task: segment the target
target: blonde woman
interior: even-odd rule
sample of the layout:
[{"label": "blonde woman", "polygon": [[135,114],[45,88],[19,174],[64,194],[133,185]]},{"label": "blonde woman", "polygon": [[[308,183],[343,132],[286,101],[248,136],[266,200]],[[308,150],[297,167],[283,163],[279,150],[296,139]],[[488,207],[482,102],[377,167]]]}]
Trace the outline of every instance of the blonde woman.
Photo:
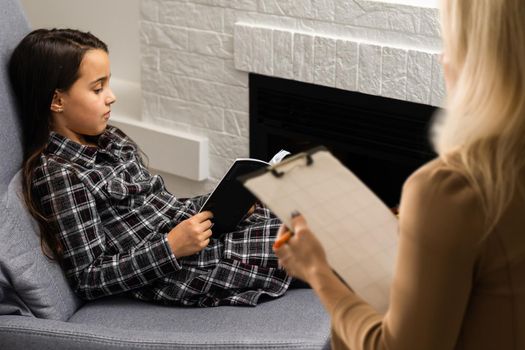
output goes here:
[{"label": "blonde woman", "polygon": [[[389,309],[384,315],[378,313],[338,280],[327,263],[325,253],[301,216],[294,217],[292,230],[295,234],[289,242],[276,250],[281,263],[290,274],[308,282],[317,293],[332,318],[332,349],[423,349],[525,349],[525,44],[525,0],[443,0],[442,5],[442,32],[444,40],[443,64],[448,93],[446,113],[436,119],[433,141],[439,157],[416,171],[405,183],[400,208],[399,251]],[[289,229],[281,227],[279,234],[283,235]]]}]

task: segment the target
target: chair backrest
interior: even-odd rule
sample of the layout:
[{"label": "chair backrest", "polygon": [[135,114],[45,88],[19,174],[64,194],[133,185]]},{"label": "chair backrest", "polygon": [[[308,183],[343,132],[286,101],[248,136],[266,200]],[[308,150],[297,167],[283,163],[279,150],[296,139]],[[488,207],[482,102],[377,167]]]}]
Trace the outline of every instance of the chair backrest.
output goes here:
[{"label": "chair backrest", "polygon": [[0,315],[5,314],[31,315],[42,318],[66,320],[77,310],[81,303],[69,287],[58,264],[46,258],[41,251],[37,225],[24,206],[21,193],[21,179],[22,145],[20,128],[17,120],[16,109],[7,71],[7,63],[14,48],[30,29],[18,0],[0,0]]},{"label": "chair backrest", "polygon": [[21,144],[20,132],[17,124],[12,93],[9,84],[7,73],[7,64],[11,51],[28,31],[29,27],[18,5],[15,1],[0,0],[0,60],[1,64],[0,69],[0,114],[1,118],[0,139],[0,193],[4,193],[10,181],[14,175],[19,169],[22,161]]}]

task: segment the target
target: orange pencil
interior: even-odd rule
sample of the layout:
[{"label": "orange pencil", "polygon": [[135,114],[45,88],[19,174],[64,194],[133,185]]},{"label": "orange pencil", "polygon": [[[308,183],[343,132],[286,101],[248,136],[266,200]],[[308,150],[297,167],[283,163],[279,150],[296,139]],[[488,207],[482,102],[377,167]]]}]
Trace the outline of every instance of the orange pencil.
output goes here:
[{"label": "orange pencil", "polygon": [[278,249],[282,246],[292,237],[293,233],[290,231],[289,231],[284,234],[278,239],[274,242],[273,248],[274,250]]},{"label": "orange pencil", "polygon": [[[280,238],[275,241],[273,245],[273,250],[279,249],[281,247],[286,243],[287,243],[289,239],[293,236],[293,232],[291,231],[287,231],[287,232],[283,234]],[[295,210],[291,213],[291,217],[293,218],[297,216],[302,215],[296,210]]]}]

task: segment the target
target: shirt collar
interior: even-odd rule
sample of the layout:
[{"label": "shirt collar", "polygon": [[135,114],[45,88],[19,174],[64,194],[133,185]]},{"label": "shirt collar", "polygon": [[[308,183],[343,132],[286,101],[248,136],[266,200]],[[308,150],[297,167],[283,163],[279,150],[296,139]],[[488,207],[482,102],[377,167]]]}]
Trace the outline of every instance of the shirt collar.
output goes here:
[{"label": "shirt collar", "polygon": [[55,155],[86,167],[93,167],[95,163],[98,153],[104,153],[114,158],[119,158],[121,152],[124,145],[123,138],[116,134],[117,129],[108,127],[97,139],[97,146],[89,146],[80,144],[68,138],[53,131],[50,132],[49,140],[46,149],[46,153]]}]

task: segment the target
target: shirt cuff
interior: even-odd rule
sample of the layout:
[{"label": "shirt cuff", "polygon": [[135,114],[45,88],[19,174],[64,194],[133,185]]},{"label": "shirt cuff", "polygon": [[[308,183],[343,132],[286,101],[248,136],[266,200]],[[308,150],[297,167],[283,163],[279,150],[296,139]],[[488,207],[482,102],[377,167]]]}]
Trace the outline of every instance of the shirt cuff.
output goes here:
[{"label": "shirt cuff", "polygon": [[178,271],[182,269],[182,267],[179,263],[177,258],[173,253],[169,244],[167,235],[164,235],[160,241],[158,247],[156,250],[157,260],[159,268],[163,273],[165,275]]},{"label": "shirt cuff", "polygon": [[350,348],[354,348],[356,340],[377,336],[377,332],[381,330],[376,326],[380,325],[383,319],[383,315],[379,313],[370,305],[366,301],[356,294],[352,293],[343,297],[336,303],[332,316],[332,329]]},{"label": "shirt cuff", "polygon": [[365,301],[353,292],[352,293],[341,298],[335,305],[333,310],[332,319],[333,323],[339,325],[346,322],[350,318],[359,317],[354,313],[361,314],[363,306],[368,305]]}]

